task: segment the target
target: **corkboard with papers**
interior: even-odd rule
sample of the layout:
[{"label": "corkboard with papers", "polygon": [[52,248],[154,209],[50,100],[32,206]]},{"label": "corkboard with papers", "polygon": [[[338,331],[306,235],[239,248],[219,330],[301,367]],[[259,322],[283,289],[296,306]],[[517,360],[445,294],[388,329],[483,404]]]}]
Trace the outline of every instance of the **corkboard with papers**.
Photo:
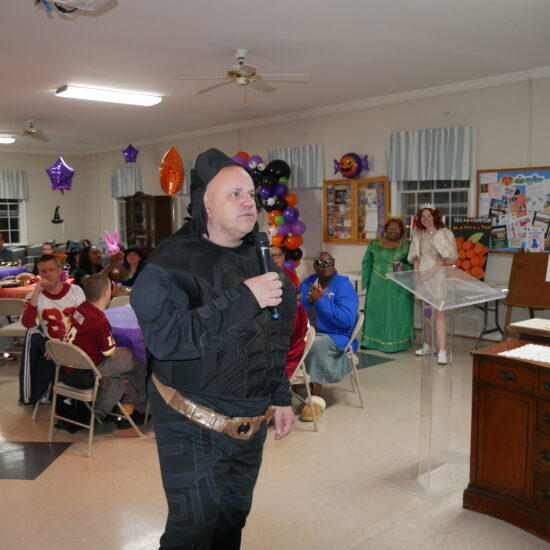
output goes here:
[{"label": "corkboard with papers", "polygon": [[521,250],[531,252],[550,252],[550,167],[541,167],[483,170],[477,171],[477,216],[489,217],[491,222],[490,252],[512,253]]}]

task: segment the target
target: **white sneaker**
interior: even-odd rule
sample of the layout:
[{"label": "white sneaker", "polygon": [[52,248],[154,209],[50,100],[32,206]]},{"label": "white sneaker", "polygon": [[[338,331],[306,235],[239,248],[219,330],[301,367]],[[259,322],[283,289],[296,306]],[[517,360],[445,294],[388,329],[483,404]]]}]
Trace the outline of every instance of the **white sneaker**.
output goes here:
[{"label": "white sneaker", "polygon": [[438,364],[446,364],[448,363],[448,359],[446,350],[440,350],[438,353],[438,355],[437,360]]},{"label": "white sneaker", "polygon": [[416,349],[415,355],[419,356],[430,355],[434,352],[434,348],[431,345],[425,344],[422,347],[417,350]]}]

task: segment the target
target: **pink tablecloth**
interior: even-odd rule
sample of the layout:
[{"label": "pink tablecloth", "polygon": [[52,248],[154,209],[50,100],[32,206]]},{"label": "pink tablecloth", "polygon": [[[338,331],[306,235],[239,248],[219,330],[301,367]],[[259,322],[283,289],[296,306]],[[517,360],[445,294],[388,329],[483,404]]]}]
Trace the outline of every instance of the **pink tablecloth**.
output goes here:
[{"label": "pink tablecloth", "polygon": [[0,298],[15,298],[24,299],[28,294],[33,292],[35,285],[33,284],[31,285],[25,285],[21,286],[4,288],[0,288]]},{"label": "pink tablecloth", "polygon": [[105,313],[111,325],[114,338],[117,346],[130,348],[139,360],[145,364],[147,363],[145,342],[135,314],[131,306],[127,305],[119,307],[106,309]]}]

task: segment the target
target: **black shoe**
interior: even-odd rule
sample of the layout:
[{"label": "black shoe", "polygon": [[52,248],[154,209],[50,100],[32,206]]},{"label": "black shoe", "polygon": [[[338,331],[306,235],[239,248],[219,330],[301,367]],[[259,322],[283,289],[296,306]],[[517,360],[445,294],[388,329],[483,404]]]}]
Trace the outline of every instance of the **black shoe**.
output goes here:
[{"label": "black shoe", "polygon": [[131,426],[130,422],[123,417],[119,416],[115,417],[110,417],[113,419],[115,426],[116,429],[127,429],[131,427]]},{"label": "black shoe", "polygon": [[[145,419],[145,413],[139,412],[141,411],[134,410],[130,416],[135,423],[138,424],[144,424],[146,420]],[[149,412],[147,419],[147,420],[151,420],[151,415]]]},{"label": "black shoe", "polygon": [[54,427],[57,429],[61,429],[73,434],[83,429],[82,427],[70,423],[62,420],[61,420],[56,423]]}]

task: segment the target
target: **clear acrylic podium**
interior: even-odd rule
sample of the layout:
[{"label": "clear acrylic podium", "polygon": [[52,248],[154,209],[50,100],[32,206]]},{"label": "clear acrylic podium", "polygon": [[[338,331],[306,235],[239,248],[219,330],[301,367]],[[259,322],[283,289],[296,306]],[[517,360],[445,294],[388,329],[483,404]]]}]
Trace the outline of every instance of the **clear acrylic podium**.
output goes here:
[{"label": "clear acrylic podium", "polygon": [[[469,456],[463,452],[464,442],[459,441],[457,428],[470,411],[460,410],[458,392],[471,392],[471,387],[460,387],[459,378],[453,371],[452,360],[454,309],[505,298],[508,289],[495,289],[457,268],[451,266],[440,268],[434,272],[402,271],[387,276],[423,301],[423,316],[433,317],[433,310],[449,311],[447,330],[450,334],[449,347],[449,362],[446,366],[438,364],[433,354],[422,356],[419,437],[419,463],[385,480],[389,484],[433,503],[446,495],[468,486]],[[426,342],[434,343],[434,319],[430,318],[427,324],[423,319],[422,345]],[[426,326],[431,333],[426,335]]]}]

